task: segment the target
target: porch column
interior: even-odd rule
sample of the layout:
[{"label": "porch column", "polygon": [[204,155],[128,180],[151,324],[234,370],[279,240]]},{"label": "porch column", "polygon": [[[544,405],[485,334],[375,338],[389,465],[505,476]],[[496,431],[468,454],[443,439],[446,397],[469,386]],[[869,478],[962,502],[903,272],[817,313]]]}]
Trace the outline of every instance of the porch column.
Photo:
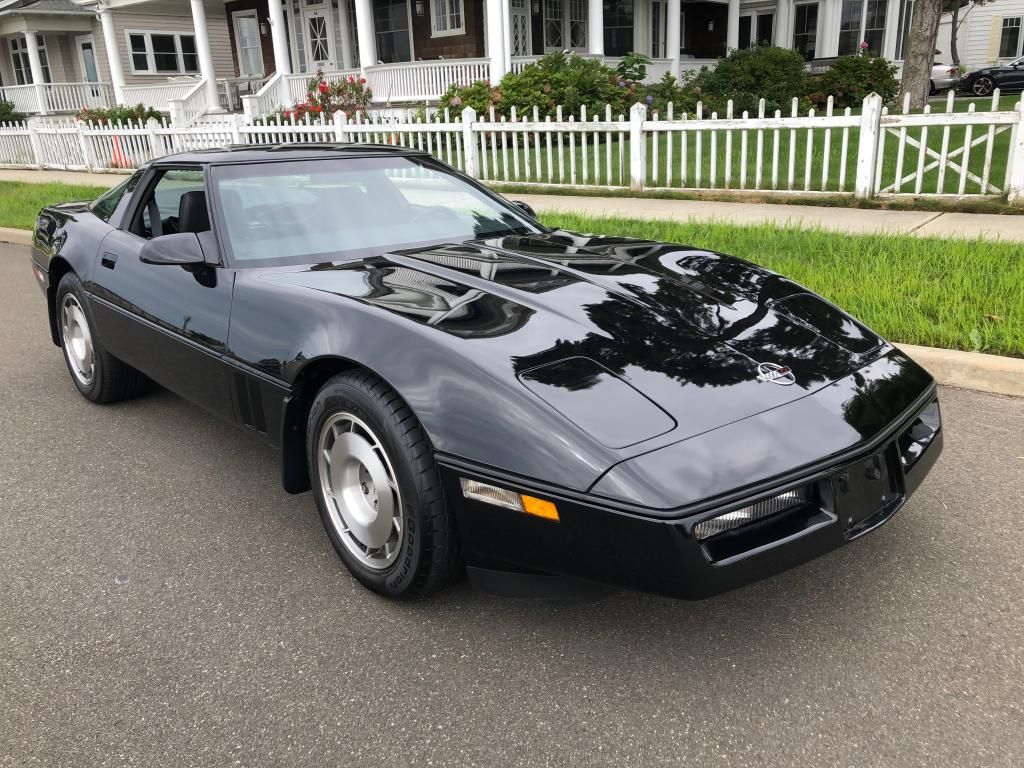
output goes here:
[{"label": "porch column", "polygon": [[281,75],[279,99],[283,107],[289,108],[293,105],[287,80],[285,79],[291,72],[289,45],[281,0],[269,0],[268,6],[275,66],[275,72]]},{"label": "porch column", "polygon": [[499,82],[505,73],[505,53],[502,4],[508,0],[486,0],[486,28],[485,33],[487,50],[490,61],[489,81],[493,84]]},{"label": "porch column", "polygon": [[373,19],[371,0],[355,0],[356,28],[359,51],[360,67],[365,74],[366,70],[376,64],[377,60]]},{"label": "porch column", "polygon": [[342,1],[339,5],[339,31],[341,39],[341,56],[343,69],[351,69],[354,67],[351,41],[352,41],[351,35],[350,20],[347,3]]},{"label": "porch column", "polygon": [[789,29],[791,22],[790,16],[792,5],[792,0],[778,0],[777,2],[773,44],[778,47],[790,48],[792,44]]},{"label": "porch column", "polygon": [[206,80],[207,112],[216,113],[225,111],[220,107],[218,89],[210,46],[204,5],[202,0],[191,0],[191,8],[193,20],[195,42],[197,51],[201,76]]},{"label": "porch column", "polygon": [[115,30],[112,12],[108,9],[102,9],[99,13],[101,26],[115,102],[119,104],[125,104],[124,91],[125,83],[119,48],[118,40]]},{"label": "porch column", "polygon": [[740,0],[728,0],[727,25],[726,45],[727,49],[727,53],[739,47],[739,26],[740,4]]},{"label": "porch column", "polygon": [[[590,54],[600,56],[604,56],[604,45],[603,0],[589,0],[588,27],[588,49]],[[634,12],[636,14],[637,4],[634,4]]]},{"label": "porch column", "polygon": [[46,101],[45,94],[42,87],[45,82],[41,61],[38,48],[39,44],[39,40],[36,32],[25,30],[25,41],[29,59],[32,82],[34,86],[40,114],[46,114]]},{"label": "porch column", "polygon": [[668,0],[667,7],[666,40],[667,56],[671,61],[670,72],[678,79],[681,73],[681,58],[680,54],[681,44],[681,5],[680,0]]}]

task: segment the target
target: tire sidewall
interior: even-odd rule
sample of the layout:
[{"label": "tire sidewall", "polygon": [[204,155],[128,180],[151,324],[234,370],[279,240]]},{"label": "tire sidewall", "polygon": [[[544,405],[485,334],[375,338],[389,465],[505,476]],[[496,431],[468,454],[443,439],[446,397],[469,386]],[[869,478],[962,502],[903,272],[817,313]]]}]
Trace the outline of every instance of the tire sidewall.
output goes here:
[{"label": "tire sidewall", "polygon": [[[307,456],[312,490],[323,525],[335,549],[346,566],[357,579],[372,590],[394,597],[403,597],[414,585],[424,553],[420,493],[415,476],[402,445],[402,440],[390,420],[379,415],[379,406],[359,388],[347,382],[329,382],[312,405],[307,426]],[[376,570],[369,568],[355,558],[341,539],[329,517],[326,503],[321,490],[319,463],[317,455],[323,425],[330,416],[340,411],[347,411],[362,419],[380,439],[395,473],[402,499],[403,527],[401,550],[398,559],[386,569]]]},{"label": "tire sidewall", "polygon": [[[72,271],[63,276],[58,285],[55,302],[56,324],[62,353],[68,372],[73,384],[84,397],[94,401],[100,392],[102,378],[104,374],[94,320],[79,279]],[[62,317],[63,312],[62,308],[64,297],[69,293],[73,295],[81,308],[86,320],[93,345],[93,376],[89,385],[83,385],[75,374],[73,364],[70,359],[65,341]]]}]

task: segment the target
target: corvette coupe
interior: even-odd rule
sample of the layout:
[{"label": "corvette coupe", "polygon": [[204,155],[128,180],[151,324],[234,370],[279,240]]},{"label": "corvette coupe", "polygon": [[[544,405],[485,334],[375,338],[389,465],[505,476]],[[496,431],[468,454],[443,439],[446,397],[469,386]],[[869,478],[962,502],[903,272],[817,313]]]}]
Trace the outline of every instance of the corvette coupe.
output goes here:
[{"label": "corvette coupe", "polygon": [[380,594],[400,598],[431,593],[466,567],[475,579],[510,573],[581,583],[602,583],[686,598],[701,598],[771,575],[847,543],[885,523],[919,485],[941,451],[942,435],[935,383],[926,371],[862,324],[797,283],[747,262],[695,246],[552,230],[539,222],[527,205],[507,200],[424,153],[393,146],[293,145],[204,151],[159,158],[92,203],[60,204],[42,210],[33,235],[32,268],[46,299],[51,335],[80,394],[94,403],[110,403],[141,394],[154,382],[278,446],[283,487],[292,494],[311,490],[326,532],[353,577]]}]

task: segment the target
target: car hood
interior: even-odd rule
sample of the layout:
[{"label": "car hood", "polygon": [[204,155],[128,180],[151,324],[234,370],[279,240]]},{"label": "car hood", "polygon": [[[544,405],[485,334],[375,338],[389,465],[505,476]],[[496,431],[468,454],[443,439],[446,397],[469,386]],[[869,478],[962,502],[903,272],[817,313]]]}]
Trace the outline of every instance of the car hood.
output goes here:
[{"label": "car hood", "polygon": [[[485,373],[528,388],[609,447],[619,448],[661,435],[676,441],[791,402],[844,377],[890,349],[882,339],[832,305],[788,279],[741,260],[689,246],[555,231],[541,235],[513,236],[399,252],[363,261],[270,271],[261,277],[357,300],[421,326],[422,331],[447,334],[446,349],[474,360]],[[777,383],[757,379],[762,362],[790,369]],[[610,420],[628,431],[629,439],[619,439],[598,427]]]}]

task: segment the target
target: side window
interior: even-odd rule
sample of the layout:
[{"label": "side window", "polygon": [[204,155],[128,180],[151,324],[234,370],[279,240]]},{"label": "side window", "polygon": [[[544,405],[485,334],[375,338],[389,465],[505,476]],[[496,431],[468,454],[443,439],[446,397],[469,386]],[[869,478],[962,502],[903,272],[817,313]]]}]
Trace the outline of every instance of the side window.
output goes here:
[{"label": "side window", "polygon": [[211,229],[202,170],[166,170],[145,199],[132,231],[147,239],[180,232],[204,232]]},{"label": "side window", "polygon": [[134,174],[128,179],[101,195],[90,205],[90,209],[98,218],[108,222],[125,196],[133,191],[142,175],[141,171]]}]

